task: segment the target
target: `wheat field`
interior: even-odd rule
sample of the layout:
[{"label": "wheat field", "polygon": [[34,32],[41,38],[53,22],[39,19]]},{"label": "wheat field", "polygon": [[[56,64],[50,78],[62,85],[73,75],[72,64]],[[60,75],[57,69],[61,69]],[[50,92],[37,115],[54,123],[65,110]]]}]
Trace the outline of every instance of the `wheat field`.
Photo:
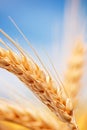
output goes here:
[{"label": "wheat field", "polygon": [[[34,107],[30,107],[30,104],[28,100],[21,97],[20,98],[21,102],[23,99],[25,103],[23,104],[17,102],[11,101],[8,99],[0,99],[0,130],[31,130],[61,130],[59,129],[68,130],[80,130],[78,129],[85,130],[86,128],[86,122],[87,118],[86,105],[84,109],[83,105],[78,97],[79,92],[81,89],[81,79],[83,75],[84,70],[85,58],[85,53],[86,51],[84,43],[80,40],[76,42],[75,46],[73,48],[71,56],[68,61],[67,69],[64,76],[64,80],[63,81],[59,78],[55,81],[43,64],[36,51],[31,45],[31,47],[39,60],[43,68],[43,69],[39,67],[39,65],[34,61],[30,55],[26,53],[26,50],[23,50],[23,48],[5,32],[1,29],[0,28],[0,33],[11,42],[14,47],[18,50],[18,54],[14,51],[12,49],[3,39],[0,39],[0,44],[4,46],[4,47],[0,46],[0,68],[4,69],[10,72],[14,75],[16,75],[19,80],[29,89],[33,92],[40,101],[48,107],[45,111],[43,106],[41,109],[37,109],[36,107],[32,105]],[[23,36],[27,42],[28,42],[27,38],[25,36],[17,26],[15,23],[14,23],[19,31]],[[19,100],[16,97],[17,101]],[[78,105],[79,109],[77,110]],[[85,121],[82,120],[85,119]]]}]

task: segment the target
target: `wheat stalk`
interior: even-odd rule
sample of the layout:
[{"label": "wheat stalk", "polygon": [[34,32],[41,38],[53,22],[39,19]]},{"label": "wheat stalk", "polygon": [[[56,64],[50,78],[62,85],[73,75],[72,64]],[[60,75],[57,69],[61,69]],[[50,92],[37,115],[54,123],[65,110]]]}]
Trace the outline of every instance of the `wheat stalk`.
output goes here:
[{"label": "wheat stalk", "polygon": [[[37,130],[35,129],[40,130],[58,130],[59,127],[58,124],[57,125],[55,118],[51,119],[53,120],[50,119],[51,122],[56,122],[54,123],[52,124],[47,122],[39,113],[39,111],[37,111],[37,110],[33,108],[31,112],[28,108],[22,106],[22,107],[16,104],[17,103],[12,104],[12,103],[5,100],[0,100],[0,120],[2,121],[6,120],[4,121],[8,121],[16,123],[31,129],[32,130]],[[56,126],[55,124],[56,123]]]},{"label": "wheat stalk", "polygon": [[[9,71],[10,72],[14,73],[20,80],[26,84],[28,88],[29,88],[40,98],[42,102],[48,106],[55,114],[65,122],[69,124],[70,125],[72,130],[76,130],[78,129],[76,124],[75,121],[73,114],[73,110],[72,105],[70,99],[65,96],[63,92],[63,95],[56,87],[55,89],[55,85],[50,76],[46,75],[33,61],[23,54],[19,56],[15,54],[15,53],[8,49],[8,50],[1,48],[0,51],[0,67],[1,67]],[[12,43],[15,43],[4,31],[0,30]]]},{"label": "wheat stalk", "polygon": [[78,41],[73,51],[72,56],[69,61],[68,67],[65,75],[64,83],[66,90],[69,90],[67,91],[68,95],[72,98],[73,101],[75,99],[76,95],[77,95],[79,90],[80,90],[80,85],[81,87],[80,82],[83,72],[84,58],[85,49],[83,43],[82,44],[79,40],[79,43]]}]

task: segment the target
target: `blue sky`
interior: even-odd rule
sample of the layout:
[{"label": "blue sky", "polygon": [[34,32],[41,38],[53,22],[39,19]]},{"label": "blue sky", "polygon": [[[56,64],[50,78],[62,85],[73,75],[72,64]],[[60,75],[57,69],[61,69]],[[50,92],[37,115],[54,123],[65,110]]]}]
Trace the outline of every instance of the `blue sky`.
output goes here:
[{"label": "blue sky", "polygon": [[[24,33],[32,44],[36,47],[38,47],[36,49],[41,51],[40,48],[44,46],[46,48],[50,55],[53,54],[53,58],[52,58],[56,65],[60,65],[57,67],[60,68],[59,71],[62,70],[65,65],[65,62],[63,62],[69,55],[70,50],[70,46],[74,45],[73,44],[73,42],[80,34],[83,35],[83,34],[80,33],[84,30],[84,40],[85,38],[87,42],[87,35],[86,37],[87,29],[87,23],[86,25],[87,19],[87,0],[0,0],[0,27],[12,37],[16,40],[17,38],[21,45],[27,49],[27,45],[22,38],[13,25],[10,21],[8,17],[9,16],[11,16],[16,22],[18,26],[22,29]],[[58,60],[58,58],[61,54],[61,56]]]},{"label": "blue sky", "polygon": [[22,29],[26,35],[32,43],[36,43],[37,45],[42,43],[43,44],[48,44],[52,42],[53,34],[52,35],[53,29],[54,27],[57,22],[59,23],[61,28],[62,28],[62,24],[64,11],[64,7],[65,1],[63,0],[2,0],[0,3],[0,28],[4,28],[3,29],[10,34],[15,36],[15,33],[17,33],[8,18],[9,15],[13,18]]},{"label": "blue sky", "polygon": [[[14,37],[21,39],[21,38],[11,23],[8,18],[8,16],[11,16],[21,28],[28,38],[32,44],[35,44],[39,46],[46,45],[47,47],[52,44],[53,41],[55,36],[54,35],[54,30],[57,26],[58,27],[58,31],[55,33],[58,33],[57,38],[60,42],[61,44],[61,40],[63,37],[64,19],[65,12],[65,8],[68,3],[71,3],[72,0],[71,1],[67,0],[0,0],[0,28],[4,29],[8,34],[13,36]],[[87,7],[86,9],[87,1],[85,0],[74,0],[76,4],[76,1],[79,1],[79,7],[78,11],[81,18],[81,14],[83,18],[83,13],[85,17],[87,13]],[[85,19],[86,21],[86,18]]]}]

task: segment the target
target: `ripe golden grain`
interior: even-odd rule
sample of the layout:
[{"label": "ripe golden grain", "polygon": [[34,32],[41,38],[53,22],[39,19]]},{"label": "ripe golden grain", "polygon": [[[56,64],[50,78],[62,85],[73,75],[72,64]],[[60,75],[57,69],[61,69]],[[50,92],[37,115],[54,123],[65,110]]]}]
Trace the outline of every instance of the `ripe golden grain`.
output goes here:
[{"label": "ripe golden grain", "polygon": [[[2,48],[0,50],[0,67],[5,69],[14,74],[24,83],[25,83],[27,87],[33,91],[37,96],[38,97],[40,98],[42,102],[48,106],[60,119],[69,125],[70,125],[72,130],[76,130],[78,129],[76,124],[75,121],[73,114],[73,109],[72,104],[69,98],[56,88],[54,83],[51,77],[47,75],[39,68],[37,64],[36,64],[24,54],[20,54],[20,56],[16,55],[12,50],[6,50]],[[12,43],[16,43],[2,30],[0,30]]]}]

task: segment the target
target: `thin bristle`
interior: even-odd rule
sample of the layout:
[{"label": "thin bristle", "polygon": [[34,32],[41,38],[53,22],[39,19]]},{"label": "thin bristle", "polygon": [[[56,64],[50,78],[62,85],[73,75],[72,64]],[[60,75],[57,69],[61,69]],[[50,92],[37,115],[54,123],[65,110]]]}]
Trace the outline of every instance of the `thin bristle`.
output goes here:
[{"label": "thin bristle", "polygon": [[[49,76],[50,78],[50,74],[45,66],[43,62],[38,54],[37,50],[34,48],[25,35],[16,23],[9,15],[10,22],[11,21],[17,30],[22,36],[27,43],[30,47],[31,49],[34,53],[37,58],[41,64],[42,66],[45,70]],[[52,66],[57,77],[58,78],[55,78],[58,84],[58,86],[63,87],[63,89],[67,96],[68,96],[68,95],[61,80],[60,77],[57,72],[52,62],[51,61],[51,60],[48,55],[47,55],[51,65],[52,65]],[[61,89],[61,88],[60,87],[60,89]]]}]

